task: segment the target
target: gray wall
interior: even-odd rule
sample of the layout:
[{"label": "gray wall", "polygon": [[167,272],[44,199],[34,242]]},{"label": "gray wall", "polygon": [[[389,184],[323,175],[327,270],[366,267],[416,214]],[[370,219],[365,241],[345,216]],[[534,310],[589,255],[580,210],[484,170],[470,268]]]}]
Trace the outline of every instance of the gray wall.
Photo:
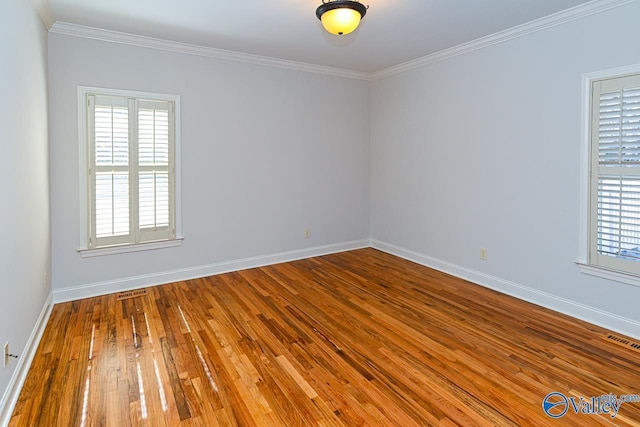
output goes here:
[{"label": "gray wall", "polygon": [[[0,295],[0,348],[9,341],[11,352],[26,358],[26,346],[40,315],[46,307],[50,289],[44,282],[44,274],[50,272],[49,174],[48,120],[47,105],[47,32],[30,2],[23,0],[0,1],[0,93],[2,97],[0,104],[0,128],[2,132],[2,153],[0,160],[1,204],[0,221],[3,225],[0,241]],[[19,376],[20,361],[12,359],[8,367],[0,370],[1,409],[9,397],[6,389],[11,379]]]},{"label": "gray wall", "polygon": [[[369,109],[370,82],[163,51],[51,33],[49,37],[50,60],[52,204],[53,288],[63,298],[75,298],[98,288],[102,292],[122,286],[151,284],[210,273],[214,265],[273,254],[294,252],[302,255],[306,249],[366,240],[369,235]],[[77,97],[78,85],[174,94],[181,95],[182,121],[182,226],[184,241],[182,247],[81,259],[77,251],[80,245]],[[304,239],[305,228],[311,229],[311,239]]]}]

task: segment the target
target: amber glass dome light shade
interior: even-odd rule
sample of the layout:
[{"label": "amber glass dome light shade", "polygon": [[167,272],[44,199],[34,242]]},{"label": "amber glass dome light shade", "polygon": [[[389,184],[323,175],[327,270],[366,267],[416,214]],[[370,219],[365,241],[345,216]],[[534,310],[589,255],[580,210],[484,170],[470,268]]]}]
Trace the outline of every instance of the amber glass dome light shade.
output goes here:
[{"label": "amber glass dome light shade", "polygon": [[334,35],[345,35],[354,31],[358,26],[361,20],[366,15],[367,7],[357,1],[343,0],[323,1],[323,4],[318,7],[316,11],[316,16],[320,19],[325,30]]}]

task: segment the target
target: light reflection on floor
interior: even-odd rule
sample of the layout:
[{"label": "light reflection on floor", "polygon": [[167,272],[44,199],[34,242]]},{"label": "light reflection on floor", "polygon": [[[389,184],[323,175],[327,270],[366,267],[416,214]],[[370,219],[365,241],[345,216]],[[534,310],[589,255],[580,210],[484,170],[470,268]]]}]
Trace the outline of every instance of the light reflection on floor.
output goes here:
[{"label": "light reflection on floor", "polygon": [[194,343],[199,359],[204,371],[208,378],[210,384],[214,392],[218,393],[218,388],[216,383],[207,364],[201,351],[199,347],[195,342],[195,340],[192,335],[190,326],[182,309],[180,305],[178,305],[178,309],[180,313],[182,319],[188,332],[191,336],[191,338]]},{"label": "light reflection on floor", "polygon": [[81,427],[85,427],[87,419],[90,385],[92,364],[94,343],[95,337],[95,331],[96,325],[93,323],[92,328],[91,339],[89,348],[88,357],[89,363],[87,369],[87,377],[85,382],[85,386],[83,395],[83,399],[81,419]]},{"label": "light reflection on floor", "polygon": [[[142,419],[146,419],[148,415],[147,412],[146,399],[141,370],[139,361],[136,361],[137,370],[138,378],[138,383],[140,399],[141,415]],[[137,354],[136,357],[140,357]]]},{"label": "light reflection on floor", "polygon": [[149,325],[148,317],[145,311],[144,313],[144,317],[147,330],[147,334],[151,348],[153,360],[155,375],[158,386],[160,396],[161,404],[163,412],[166,412],[168,408],[162,380],[161,377],[155,354],[155,349],[153,345],[153,339]]}]

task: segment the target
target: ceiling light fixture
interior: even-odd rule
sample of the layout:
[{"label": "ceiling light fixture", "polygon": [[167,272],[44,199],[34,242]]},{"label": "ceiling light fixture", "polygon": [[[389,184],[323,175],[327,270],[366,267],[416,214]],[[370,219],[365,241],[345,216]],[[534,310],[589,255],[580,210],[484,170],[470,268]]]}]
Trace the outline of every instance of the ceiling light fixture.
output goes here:
[{"label": "ceiling light fixture", "polygon": [[365,6],[358,1],[346,0],[322,0],[323,4],[318,7],[316,11],[316,16],[320,19],[325,30],[334,35],[345,35],[354,31],[358,26],[361,19],[365,16],[368,6]]}]

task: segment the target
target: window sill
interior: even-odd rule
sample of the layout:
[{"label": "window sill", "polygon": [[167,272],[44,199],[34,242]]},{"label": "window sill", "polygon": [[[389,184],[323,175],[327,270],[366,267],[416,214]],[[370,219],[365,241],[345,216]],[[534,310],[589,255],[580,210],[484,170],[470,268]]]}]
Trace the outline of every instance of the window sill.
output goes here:
[{"label": "window sill", "polygon": [[87,248],[77,249],[83,259],[84,258],[116,254],[151,250],[181,246],[183,238],[179,237],[174,239],[168,240],[131,244],[118,245],[89,249]]},{"label": "window sill", "polygon": [[622,272],[588,264],[584,262],[578,261],[576,263],[582,273],[589,275],[614,281],[634,286],[640,287],[640,276],[635,275],[630,273]]}]

